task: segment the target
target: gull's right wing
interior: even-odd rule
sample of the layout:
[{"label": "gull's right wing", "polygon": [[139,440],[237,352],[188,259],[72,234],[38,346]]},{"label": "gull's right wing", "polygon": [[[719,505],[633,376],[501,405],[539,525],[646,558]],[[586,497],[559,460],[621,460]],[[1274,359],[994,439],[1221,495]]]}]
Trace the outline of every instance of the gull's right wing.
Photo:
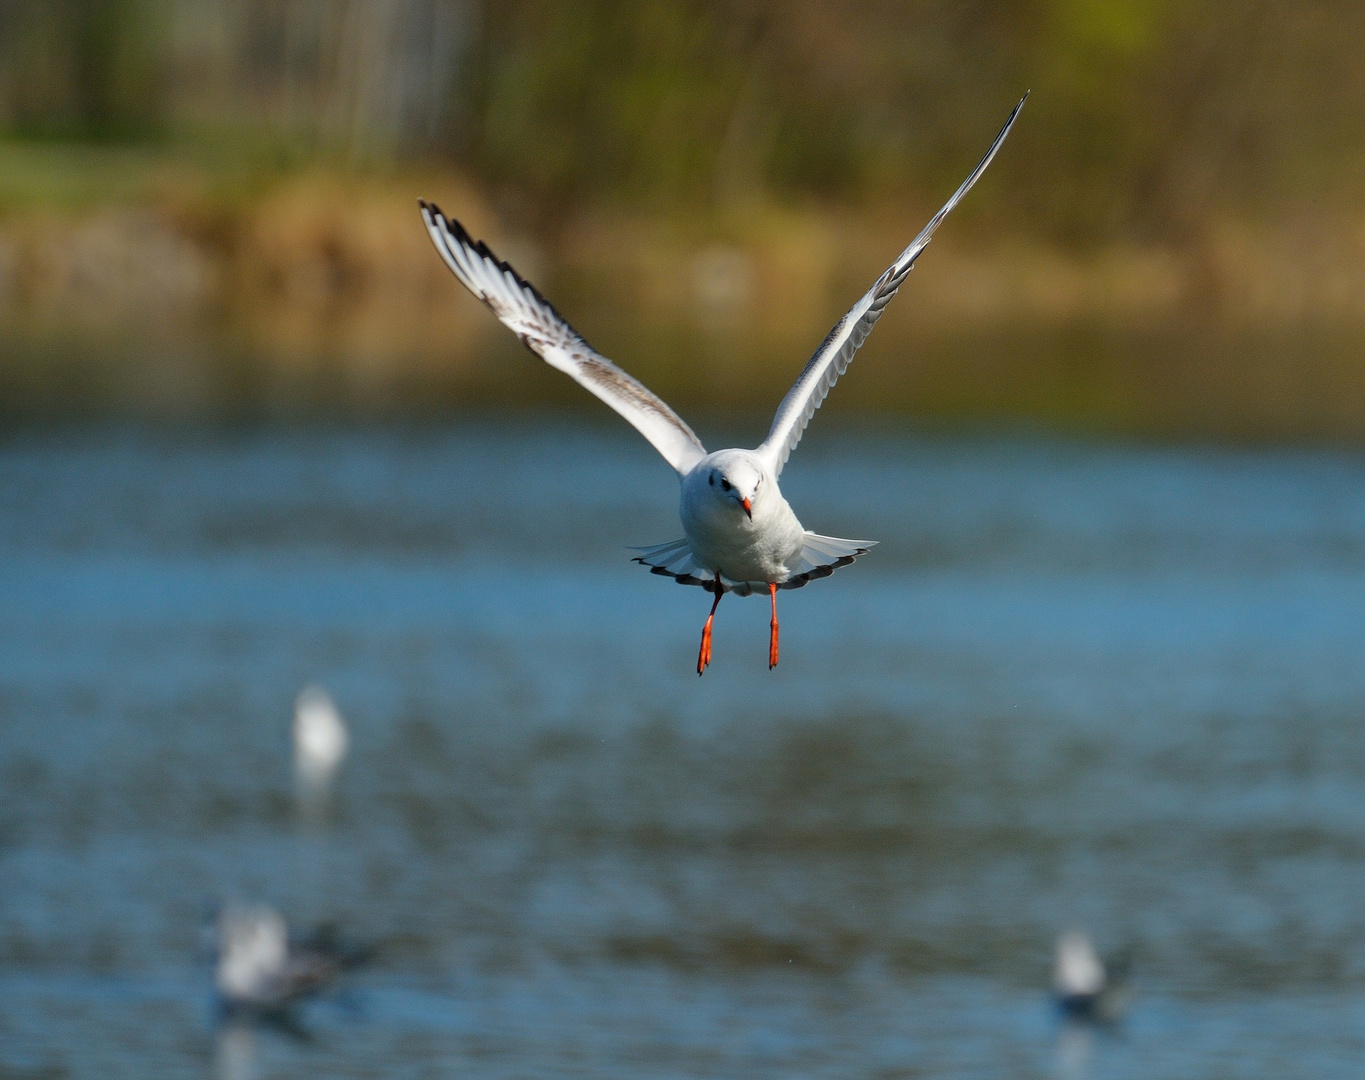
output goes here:
[{"label": "gull's right wing", "polygon": [[429,235],[441,256],[456,277],[534,352],[555,368],[560,369],[616,411],[637,429],[680,475],[687,473],[707,452],[691,429],[670,407],[638,381],[592,349],[535,288],[520,277],[508,263],[498,260],[483,241],[475,242],[457,220],[447,219],[433,203],[419,202]]},{"label": "gull's right wing", "polygon": [[948,201],[870,289],[836,325],[818,349],[779,406],[768,437],[757,451],[777,477],[800,439],[806,426],[838,378],[842,374],[943,220],[972,187],[993,159],[1010,130],[1027,98],[1026,94],[1014,108],[984,157]]}]

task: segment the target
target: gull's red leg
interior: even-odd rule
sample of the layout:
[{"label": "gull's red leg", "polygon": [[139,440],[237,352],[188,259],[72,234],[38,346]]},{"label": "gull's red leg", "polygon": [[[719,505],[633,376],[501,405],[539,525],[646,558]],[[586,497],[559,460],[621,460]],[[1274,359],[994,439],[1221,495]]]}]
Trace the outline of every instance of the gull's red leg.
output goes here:
[{"label": "gull's red leg", "polygon": [[770,628],[770,640],[769,663],[770,670],[778,664],[779,656],[779,624],[777,616],[776,597],[777,587],[776,583],[769,583],[769,587],[772,609]]},{"label": "gull's red leg", "polygon": [[711,661],[711,644],[714,615],[724,591],[718,575],[715,581],[715,598],[703,629],[697,667],[697,672],[699,676],[703,674],[705,669]]}]

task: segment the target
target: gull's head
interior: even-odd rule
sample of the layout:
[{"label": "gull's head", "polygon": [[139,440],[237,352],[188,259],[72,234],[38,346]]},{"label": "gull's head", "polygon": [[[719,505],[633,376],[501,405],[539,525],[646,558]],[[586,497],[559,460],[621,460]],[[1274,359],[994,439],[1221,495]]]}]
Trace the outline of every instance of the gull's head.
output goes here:
[{"label": "gull's head", "polygon": [[754,505],[765,493],[765,481],[763,469],[751,455],[741,452],[715,454],[705,466],[707,488],[713,498],[722,503],[728,503],[752,519]]}]

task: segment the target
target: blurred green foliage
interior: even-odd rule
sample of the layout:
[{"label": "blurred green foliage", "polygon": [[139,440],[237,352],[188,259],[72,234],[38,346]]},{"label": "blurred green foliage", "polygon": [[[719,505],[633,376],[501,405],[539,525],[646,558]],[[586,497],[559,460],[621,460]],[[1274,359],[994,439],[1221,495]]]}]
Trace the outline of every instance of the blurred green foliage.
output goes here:
[{"label": "blurred green foliage", "polygon": [[381,168],[416,157],[454,163],[543,224],[585,206],[625,203],[684,215],[746,205],[758,198],[868,204],[943,189],[957,179],[1022,90],[1033,88],[1033,103],[998,169],[1009,176],[965,215],[1071,244],[1096,244],[1121,235],[1179,243],[1216,213],[1279,217],[1312,203],[1354,207],[1360,202],[1360,116],[1365,115],[1365,6],[1345,0],[1216,0],[1192,6],[1165,0],[864,0],[856,5],[828,0],[418,0],[284,0],[0,0],[0,124],[12,139],[159,141],[187,152],[232,130],[243,144],[287,141],[294,161],[327,158],[354,168]]},{"label": "blurred green foliage", "polygon": [[156,134],[166,88],[162,72],[164,17],[150,0],[5,0],[0,3],[0,87],[8,130],[15,136],[32,139],[143,140]]}]

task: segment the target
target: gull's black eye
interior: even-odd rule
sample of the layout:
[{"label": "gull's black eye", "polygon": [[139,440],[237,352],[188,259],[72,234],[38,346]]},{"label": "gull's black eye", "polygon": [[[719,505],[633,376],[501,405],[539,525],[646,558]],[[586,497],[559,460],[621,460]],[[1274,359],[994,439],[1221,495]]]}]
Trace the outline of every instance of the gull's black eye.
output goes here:
[{"label": "gull's black eye", "polygon": [[722,478],[722,486],[724,490],[728,491],[731,489],[731,485],[728,480]]}]

